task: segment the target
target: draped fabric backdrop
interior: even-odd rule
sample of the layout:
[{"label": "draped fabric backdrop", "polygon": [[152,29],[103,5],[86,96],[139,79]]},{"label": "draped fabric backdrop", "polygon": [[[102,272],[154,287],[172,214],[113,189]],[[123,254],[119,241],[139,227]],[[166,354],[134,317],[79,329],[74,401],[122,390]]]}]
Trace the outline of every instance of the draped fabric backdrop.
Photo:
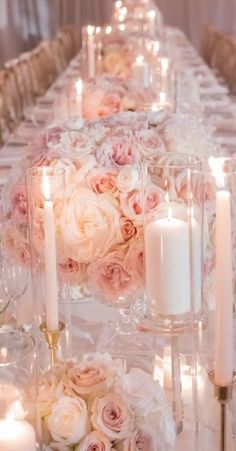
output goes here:
[{"label": "draped fabric backdrop", "polygon": [[[109,19],[111,14],[112,0],[0,0],[0,67],[5,60],[12,58],[33,47],[41,38],[45,38],[53,35],[61,24],[65,24],[70,22],[76,24],[79,36],[81,28],[81,25],[87,23],[95,23],[99,25],[106,23]],[[163,12],[166,22],[179,27],[183,29],[197,48],[200,48],[202,30],[203,24],[210,23],[216,26],[223,31],[236,34],[236,0],[156,0],[156,2]]]}]

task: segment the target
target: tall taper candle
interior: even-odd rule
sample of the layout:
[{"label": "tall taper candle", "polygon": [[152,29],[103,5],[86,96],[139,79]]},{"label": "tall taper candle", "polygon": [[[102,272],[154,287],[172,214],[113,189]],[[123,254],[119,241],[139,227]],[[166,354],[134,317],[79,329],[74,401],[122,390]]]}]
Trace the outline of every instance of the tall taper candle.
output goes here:
[{"label": "tall taper candle", "polygon": [[50,199],[50,186],[48,177],[45,174],[43,177],[43,189],[45,198],[44,205],[44,216],[45,238],[45,299],[46,321],[46,325],[48,330],[53,331],[58,329],[58,304],[57,281],[57,273],[56,250],[55,223],[54,216],[53,203]]},{"label": "tall taper candle", "polygon": [[216,316],[215,339],[215,382],[217,385],[224,386],[232,383],[233,371],[233,296],[232,273],[232,254],[231,231],[231,221],[230,192],[226,190],[221,190],[216,193],[216,278]]}]

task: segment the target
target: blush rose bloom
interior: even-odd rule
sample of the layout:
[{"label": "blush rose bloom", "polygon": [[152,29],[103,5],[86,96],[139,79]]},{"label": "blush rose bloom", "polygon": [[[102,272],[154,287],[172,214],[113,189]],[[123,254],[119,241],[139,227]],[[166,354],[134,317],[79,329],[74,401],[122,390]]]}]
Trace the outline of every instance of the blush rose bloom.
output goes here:
[{"label": "blush rose bloom", "polygon": [[127,254],[124,261],[124,266],[127,270],[132,276],[133,280],[137,283],[138,287],[142,288],[144,285],[144,245],[143,241],[140,237],[132,239],[129,243],[129,246]]},{"label": "blush rose bloom", "polygon": [[136,131],[135,134],[136,138],[140,147],[140,153],[143,157],[153,159],[157,153],[158,152],[165,152],[165,146],[163,142],[160,137],[160,132],[159,134],[158,130],[152,129],[142,129],[144,130]]},{"label": "blush rose bloom", "polygon": [[125,254],[118,246],[117,250],[109,254],[105,257],[90,264],[88,268],[88,276],[90,288],[93,291],[105,301],[111,303],[115,303],[119,301],[127,302],[134,298],[137,288],[132,276],[127,270],[124,265]]},{"label": "blush rose bloom", "polygon": [[91,431],[86,437],[75,449],[75,451],[111,451],[112,447],[112,445],[109,439],[103,434],[99,431]]},{"label": "blush rose bloom", "polygon": [[156,185],[150,185],[147,189],[144,194],[138,190],[127,194],[123,193],[120,194],[120,201],[121,207],[125,215],[133,220],[139,221],[143,220],[142,215],[143,212],[149,215],[154,214],[160,203],[164,201],[164,191]]},{"label": "blush rose bloom", "polygon": [[85,401],[79,397],[75,398],[65,396],[57,400],[59,401],[52,406],[51,414],[46,418],[47,427],[54,441],[59,443],[63,445],[75,445],[85,436],[88,431],[88,418],[87,407]]},{"label": "blush rose bloom", "polygon": [[76,261],[87,263],[99,257],[103,257],[113,245],[122,240],[119,225],[119,212],[107,197],[99,196],[87,189],[80,189],[76,186],[68,186],[66,189],[66,198],[58,227],[61,235],[62,241],[66,249],[68,257]]},{"label": "blush rose bloom", "polygon": [[121,233],[124,240],[124,241],[128,241],[129,240],[134,236],[136,235],[137,231],[137,229],[134,224],[132,220],[128,218],[124,217],[122,219],[121,217],[120,223]]},{"label": "blush rose bloom", "polygon": [[48,147],[53,150],[56,150],[60,156],[67,158],[75,158],[92,153],[96,148],[96,144],[94,139],[88,131],[82,130],[75,130],[77,131],[70,130],[62,131],[59,142],[49,142]]},{"label": "blush rose bloom", "polygon": [[84,263],[80,263],[70,258],[67,259],[67,260],[58,264],[59,278],[61,278],[63,282],[64,282],[72,284],[81,284],[85,281],[87,273],[87,265]]},{"label": "blush rose bloom", "polygon": [[103,433],[111,440],[119,441],[126,438],[130,437],[134,429],[134,415],[130,407],[123,397],[120,393],[110,393],[105,396],[97,399],[93,403],[91,411],[92,411],[91,420],[94,429],[101,431]]},{"label": "blush rose bloom", "polygon": [[114,381],[114,371],[112,368],[112,362],[105,360],[107,359],[98,359],[93,361],[82,363],[76,363],[69,368],[67,370],[63,377],[62,376],[63,389],[66,395],[71,396],[79,396],[86,399],[91,395],[95,396],[97,392],[103,391],[107,391],[111,386]]},{"label": "blush rose bloom", "polygon": [[131,438],[129,438],[120,443],[117,444],[117,451],[158,451],[162,448],[159,447],[158,434],[155,428],[145,424],[135,429],[135,430]]},{"label": "blush rose bloom", "polygon": [[10,195],[11,199],[12,211],[12,217],[15,222],[22,224],[26,224],[27,222],[27,201],[26,188],[25,181],[21,179],[13,188]]},{"label": "blush rose bloom", "polygon": [[122,167],[122,166],[135,164],[138,160],[138,151],[137,142],[132,132],[128,129],[119,129],[115,132],[109,135],[107,139],[104,140],[100,147],[97,148],[96,152],[96,156],[98,161],[102,166],[109,167]]},{"label": "blush rose bloom", "polygon": [[30,266],[30,253],[28,240],[26,236],[19,230],[10,223],[9,224],[4,231],[3,239],[3,243],[11,261],[25,266]]},{"label": "blush rose bloom", "polygon": [[107,192],[111,192],[114,191],[116,184],[116,171],[107,171],[102,168],[94,168],[87,174],[86,179],[87,184],[89,188],[93,190],[95,193],[100,194]]}]

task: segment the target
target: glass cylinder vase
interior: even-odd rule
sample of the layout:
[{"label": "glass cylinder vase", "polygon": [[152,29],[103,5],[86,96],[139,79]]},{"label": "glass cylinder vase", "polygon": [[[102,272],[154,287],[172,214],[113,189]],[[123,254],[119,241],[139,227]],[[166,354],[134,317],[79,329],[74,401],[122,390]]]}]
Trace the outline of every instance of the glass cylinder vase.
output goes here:
[{"label": "glass cylinder vase", "polygon": [[202,294],[202,270],[203,204],[196,203],[193,195],[192,170],[200,168],[202,163],[198,158],[183,154],[174,154],[169,153],[158,155],[153,163],[147,162],[143,167],[143,179],[144,247],[145,275],[146,301],[137,301],[134,309],[139,328],[142,330],[160,334],[165,333],[171,336],[185,332],[193,327],[194,323],[199,321],[204,314],[204,304]]}]

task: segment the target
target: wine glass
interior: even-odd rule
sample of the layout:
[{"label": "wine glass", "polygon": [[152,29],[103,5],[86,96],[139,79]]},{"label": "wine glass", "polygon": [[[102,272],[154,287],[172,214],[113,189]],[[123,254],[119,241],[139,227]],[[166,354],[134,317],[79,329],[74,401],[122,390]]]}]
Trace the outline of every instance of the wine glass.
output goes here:
[{"label": "wine glass", "polygon": [[[6,312],[9,307],[12,312],[14,319],[12,318],[8,319],[7,322],[13,322],[17,324],[17,320],[19,307],[19,302],[22,297],[26,292],[29,284],[29,268],[23,265],[18,262],[12,261],[6,254],[3,249],[1,249],[0,264],[0,270],[1,268],[0,276],[1,290],[3,294],[2,299],[2,312]],[[0,314],[1,312],[1,300],[0,302]]]}]

